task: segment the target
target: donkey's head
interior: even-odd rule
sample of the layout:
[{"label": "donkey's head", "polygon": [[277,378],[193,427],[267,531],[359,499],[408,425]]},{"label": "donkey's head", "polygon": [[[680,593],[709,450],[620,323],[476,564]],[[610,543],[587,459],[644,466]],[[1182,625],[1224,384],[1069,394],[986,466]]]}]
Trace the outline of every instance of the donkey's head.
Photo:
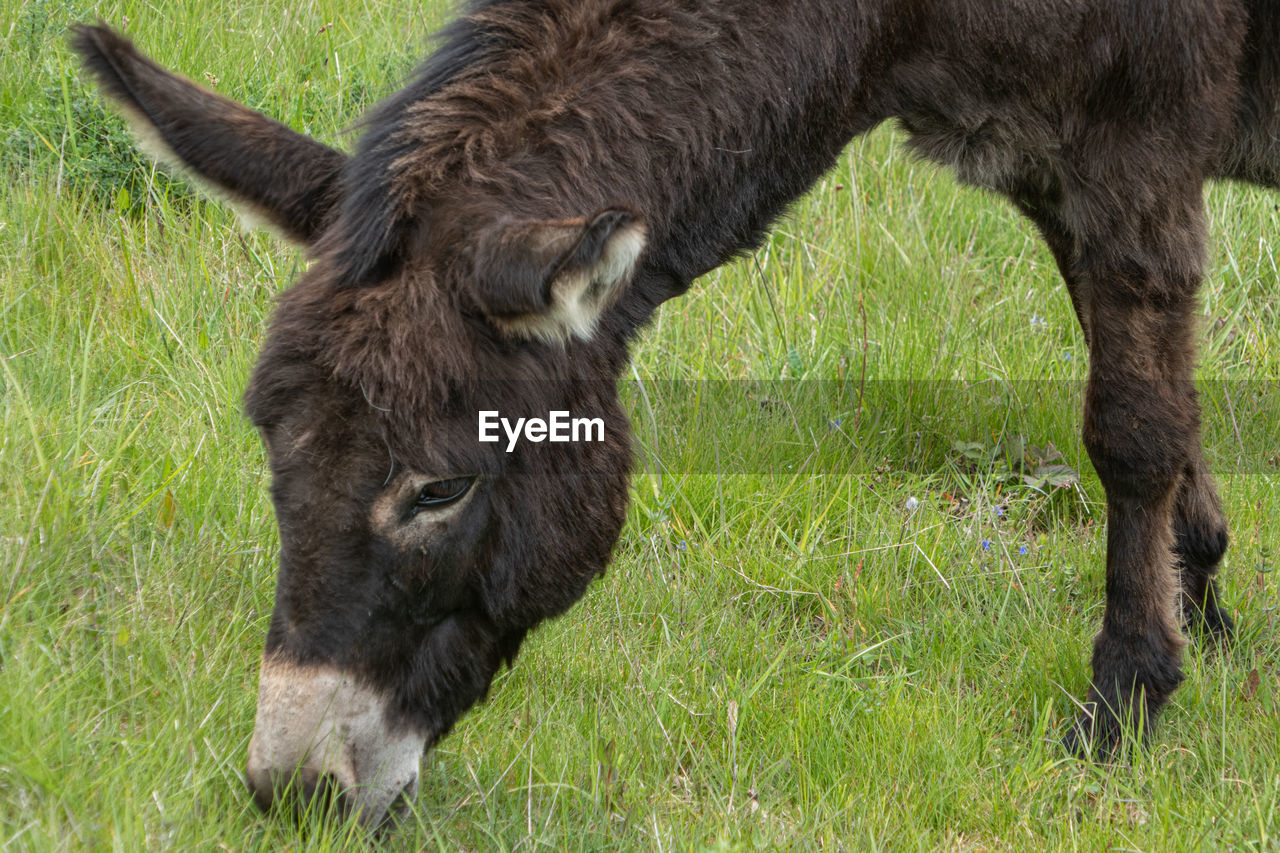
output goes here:
[{"label": "donkey's head", "polygon": [[[246,396],[247,409],[268,447],[281,543],[279,581],[263,664],[257,721],[249,758],[249,780],[264,804],[301,763],[306,786],[328,774],[373,815],[414,782],[419,754],[483,694],[500,663],[513,657],[527,629],[572,604],[605,565],[626,511],[629,430],[606,373],[612,356],[577,338],[547,343],[541,336],[562,326],[554,311],[579,322],[582,310],[558,308],[556,296],[543,312],[506,313],[498,320],[457,306],[481,261],[460,261],[466,276],[428,254],[354,289],[324,256],[280,302]],[[546,230],[583,232],[572,240],[546,236],[527,223],[494,226],[537,235],[564,256],[519,274],[553,270],[546,289],[591,289],[618,236],[591,244],[602,217],[574,224],[553,223]],[[490,428],[491,441],[480,441],[481,412],[490,420],[547,419],[554,411],[603,425],[590,441],[562,443],[512,441],[503,430]]]},{"label": "donkey's head", "polygon": [[[246,408],[266,444],[282,545],[276,597],[263,657],[256,725],[249,747],[248,780],[258,802],[268,807],[292,781],[307,795],[328,788],[367,822],[379,822],[393,804],[416,789],[419,756],[484,694],[499,665],[512,658],[530,627],[566,609],[605,566],[624,518],[630,460],[627,422],[616,402],[613,379],[625,358],[625,324],[610,310],[631,281],[645,235],[634,216],[615,204],[542,216],[532,205],[514,206],[464,181],[405,200],[390,218],[347,157],[161,69],[105,28],[80,28],[75,44],[98,81],[161,155],[312,251],[314,261],[299,283],[281,297],[246,395]],[[481,411],[513,421],[561,412],[604,425],[586,442],[479,441]]]}]

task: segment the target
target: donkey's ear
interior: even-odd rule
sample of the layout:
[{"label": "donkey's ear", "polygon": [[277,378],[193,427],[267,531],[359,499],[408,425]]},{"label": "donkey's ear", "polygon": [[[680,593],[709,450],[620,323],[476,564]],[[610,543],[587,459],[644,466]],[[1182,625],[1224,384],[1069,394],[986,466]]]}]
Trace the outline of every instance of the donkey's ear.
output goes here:
[{"label": "donkey's ear", "polygon": [[163,68],[136,50],[127,39],[101,25],[75,27],[72,45],[105,94],[117,103],[145,148],[157,158],[177,166],[251,220],[261,220],[304,246],[313,243],[326,225],[339,197],[340,178],[347,156],[243,106],[211,92]]},{"label": "donkey's ear", "polygon": [[563,341],[571,336],[590,338],[602,313],[613,304],[629,284],[646,241],[645,228],[629,212],[611,208],[589,219],[549,221],[508,220],[492,226],[481,234],[476,248],[473,291],[489,319],[509,336]]}]

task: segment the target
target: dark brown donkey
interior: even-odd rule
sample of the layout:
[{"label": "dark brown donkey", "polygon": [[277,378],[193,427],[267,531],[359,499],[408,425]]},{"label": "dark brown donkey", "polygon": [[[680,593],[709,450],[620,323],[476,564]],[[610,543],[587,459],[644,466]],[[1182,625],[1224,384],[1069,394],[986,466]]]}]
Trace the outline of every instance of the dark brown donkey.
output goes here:
[{"label": "dark brown donkey", "polygon": [[[532,627],[571,606],[606,565],[624,519],[630,460],[628,427],[613,390],[633,339],[662,302],[685,291],[697,277],[755,246],[786,206],[826,171],[851,137],[896,117],[919,154],[954,167],[964,180],[1002,193],[1035,222],[1054,252],[1091,351],[1082,436],[1107,495],[1106,608],[1084,712],[1065,737],[1069,749],[1111,748],[1156,713],[1180,682],[1181,622],[1223,638],[1232,632],[1212,582],[1228,536],[1200,446],[1191,336],[1205,243],[1201,184],[1217,175],[1275,185],[1280,175],[1280,4],[1263,0],[934,0],[480,0],[450,27],[412,82],[373,111],[354,154],[340,153],[161,69],[106,27],[80,27],[74,43],[94,77],[159,154],[307,249],[314,263],[279,303],[247,391],[246,409],[267,443],[282,548],[276,601],[265,648],[247,779],[264,807],[296,773],[305,792],[331,786],[370,823],[415,792],[419,756],[477,701]],[[561,410],[605,423],[604,441],[517,446],[477,441],[480,411],[524,416]]]}]

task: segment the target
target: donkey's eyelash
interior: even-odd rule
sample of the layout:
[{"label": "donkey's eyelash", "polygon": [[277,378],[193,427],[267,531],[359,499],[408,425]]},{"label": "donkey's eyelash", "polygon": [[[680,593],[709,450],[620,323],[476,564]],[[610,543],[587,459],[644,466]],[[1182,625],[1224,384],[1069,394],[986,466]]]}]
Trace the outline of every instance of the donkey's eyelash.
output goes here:
[{"label": "donkey's eyelash", "polygon": [[468,493],[476,480],[476,476],[465,476],[430,482],[424,485],[418,493],[408,513],[410,518],[416,516],[422,509],[439,509],[454,504]]}]

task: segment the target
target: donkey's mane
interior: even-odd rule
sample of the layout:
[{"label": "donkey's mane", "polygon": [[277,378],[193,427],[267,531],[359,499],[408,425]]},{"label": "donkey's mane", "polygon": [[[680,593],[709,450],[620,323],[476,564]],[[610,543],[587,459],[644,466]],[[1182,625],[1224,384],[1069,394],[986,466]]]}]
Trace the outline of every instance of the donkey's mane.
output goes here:
[{"label": "donkey's mane", "polygon": [[484,56],[492,50],[493,42],[479,16],[491,8],[508,4],[511,0],[471,0],[466,7],[466,14],[449,23],[435,38],[437,47],[412,75],[411,83],[376,106],[355,127],[365,132],[342,177],[346,192],[336,223],[328,238],[338,279],[355,286],[374,280],[394,257],[407,204],[403,191],[397,191],[395,163],[411,153],[411,147],[402,137],[403,123],[411,105],[425,101],[482,62]]},{"label": "donkey's mane", "polygon": [[[657,162],[646,160],[655,144],[663,150],[662,172],[679,172],[692,152],[712,150],[712,109],[688,92],[673,92],[672,70],[661,59],[678,51],[688,61],[702,42],[709,44],[740,23],[693,15],[669,0],[610,0],[592,5],[570,0],[474,0],[465,15],[439,33],[436,49],[406,88],[375,108],[362,124],[366,131],[344,173],[345,199],[317,253],[329,257],[335,278],[350,287],[384,279],[404,260],[434,201],[444,198],[458,214],[459,192],[493,202],[482,213],[554,219],[587,216],[607,207],[620,206],[655,214],[652,202],[669,191],[650,180]],[[725,67],[703,69],[718,78],[732,76]],[[763,81],[757,84],[763,94],[771,85]]]}]

